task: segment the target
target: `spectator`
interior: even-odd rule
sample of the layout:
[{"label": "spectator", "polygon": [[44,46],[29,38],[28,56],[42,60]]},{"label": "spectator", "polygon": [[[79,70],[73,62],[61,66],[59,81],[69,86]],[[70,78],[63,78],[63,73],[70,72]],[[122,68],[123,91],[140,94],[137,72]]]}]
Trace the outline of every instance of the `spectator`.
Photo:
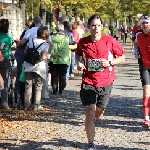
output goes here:
[{"label": "spectator", "polygon": [[44,79],[46,79],[47,73],[46,71],[47,69],[46,61],[48,57],[47,55],[49,47],[49,45],[45,40],[49,37],[49,33],[48,28],[47,26],[42,26],[38,28],[37,33],[37,38],[34,38],[34,40],[29,40],[29,44],[28,46],[29,48],[33,48],[33,43],[36,49],[42,42],[43,44],[37,49],[40,55],[41,55],[41,59],[42,59],[39,63],[34,66],[30,64],[25,61],[24,62],[24,63],[25,81],[25,100],[24,107],[27,111],[31,104],[30,100],[32,95],[32,83],[34,79],[35,87],[35,96],[33,109],[36,110],[41,110],[43,109],[41,105],[40,107],[41,98],[41,94],[43,82]]},{"label": "spectator", "polygon": [[113,31],[114,35],[114,39],[115,37],[117,41],[119,37],[119,34],[117,26],[115,26]]},{"label": "spectator", "polygon": [[83,22],[79,21],[77,23],[77,31],[79,35],[79,38],[82,38],[83,34],[84,34],[84,30],[82,28],[82,23]]},{"label": "spectator", "polygon": [[133,36],[132,38],[133,34],[133,26],[132,28],[131,26],[129,35],[130,41],[130,45],[133,51]]},{"label": "spectator", "polygon": [[65,21],[64,24],[64,30],[65,28],[64,32],[69,38],[69,50],[71,63],[68,67],[67,70],[66,79],[66,83],[68,81],[69,77],[69,76],[73,78],[74,78],[74,76],[73,72],[75,64],[75,49],[71,49],[70,47],[75,44],[75,41],[74,36],[70,29],[70,23],[67,21]]},{"label": "spectator", "polygon": [[35,39],[37,36],[37,32],[38,28],[42,25],[43,21],[42,23],[41,17],[37,16],[33,19],[34,27],[32,27],[32,28],[27,30],[25,33],[24,37],[17,43],[17,47],[19,47],[25,44],[26,42],[31,41],[33,40],[31,39]]},{"label": "spectator", "polygon": [[106,35],[110,35],[111,34],[107,24],[105,24],[105,25],[102,29],[102,34]]},{"label": "spectator", "polygon": [[[17,104],[17,93],[21,94],[20,93],[20,87],[19,83],[20,83],[19,81],[20,75],[22,71],[22,65],[24,61],[24,51],[28,41],[26,41],[22,46],[18,47],[17,48],[15,52],[15,58],[17,62],[17,73],[15,85],[15,101]],[[25,33],[29,28],[32,24],[33,23],[29,21],[27,22],[26,22],[24,31],[22,33],[20,37],[20,39],[16,39],[15,42],[16,44],[24,37]]]},{"label": "spectator", "polygon": [[4,81],[4,88],[5,89],[1,90],[1,104],[0,108],[3,109],[9,109],[8,102],[8,72],[10,68],[9,54],[10,56],[9,50],[13,42],[13,38],[8,34],[9,27],[9,23],[8,19],[1,19],[0,22],[0,50],[1,54],[0,65],[0,74],[1,74]]},{"label": "spectator", "polygon": [[58,78],[59,80],[59,94],[62,94],[66,86],[66,78],[67,68],[70,64],[69,47],[69,40],[68,36],[65,35],[64,30],[64,25],[60,24],[58,24],[56,28],[57,32],[58,33],[55,33],[51,36],[52,40],[52,46],[51,57],[49,61],[50,61],[49,66],[50,64],[51,81],[51,84],[53,92],[53,94],[57,94],[58,90]]}]

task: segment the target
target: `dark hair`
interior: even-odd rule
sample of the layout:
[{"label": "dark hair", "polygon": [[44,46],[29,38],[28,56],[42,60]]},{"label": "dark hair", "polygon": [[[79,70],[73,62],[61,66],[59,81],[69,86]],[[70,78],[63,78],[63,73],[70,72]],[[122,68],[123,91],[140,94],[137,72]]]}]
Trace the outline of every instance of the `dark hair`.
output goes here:
[{"label": "dark hair", "polygon": [[35,27],[35,23],[34,25],[33,21],[29,28],[30,29],[33,27]]},{"label": "dark hair", "polygon": [[103,22],[99,14],[95,14],[91,16],[88,20],[88,25],[90,25],[92,21],[92,20],[96,19],[100,19],[100,20],[103,25]]},{"label": "dark hair", "polygon": [[48,28],[47,26],[40,26],[37,31],[37,38],[43,39],[47,39],[49,37],[49,33]]},{"label": "dark hair", "polygon": [[67,21],[65,21],[63,22],[65,30],[70,30],[70,23]]},{"label": "dark hair", "polygon": [[27,21],[25,24],[28,28],[32,25],[32,22],[31,21]]},{"label": "dark hair", "polygon": [[42,21],[42,20],[40,16],[36,16],[36,18],[35,16],[33,20],[34,24],[36,24],[40,23],[41,25]]},{"label": "dark hair", "polygon": [[72,29],[77,29],[77,25],[78,27],[77,22],[74,22],[72,25]]},{"label": "dark hair", "polygon": [[8,19],[1,19],[0,22],[0,32],[4,33],[8,33],[9,27],[9,23]]}]

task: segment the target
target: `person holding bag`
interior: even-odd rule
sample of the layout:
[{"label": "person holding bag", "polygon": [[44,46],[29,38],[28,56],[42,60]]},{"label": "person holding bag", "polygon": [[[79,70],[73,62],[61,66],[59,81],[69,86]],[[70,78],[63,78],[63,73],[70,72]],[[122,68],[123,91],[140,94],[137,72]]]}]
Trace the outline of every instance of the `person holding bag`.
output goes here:
[{"label": "person holding bag", "polygon": [[61,24],[57,25],[56,30],[57,32],[52,35],[52,46],[51,57],[49,61],[51,77],[51,84],[53,92],[53,94],[57,94],[57,93],[59,89],[59,94],[62,94],[66,86],[66,78],[67,68],[70,64],[69,47],[69,40],[68,36],[64,33],[64,25],[59,25]]},{"label": "person holding bag", "polygon": [[4,81],[4,89],[1,90],[1,102],[0,109],[9,109],[8,102],[8,74],[10,67],[10,63],[9,59],[10,53],[9,55],[9,50],[13,42],[13,38],[8,34],[9,27],[9,23],[8,19],[1,19],[0,22],[0,73]]},{"label": "person holding bag", "polygon": [[41,43],[43,43],[37,50],[41,56],[41,61],[33,65],[25,61],[24,62],[24,63],[25,81],[25,98],[24,107],[25,111],[26,109],[27,111],[31,104],[30,98],[31,100],[32,92],[32,83],[34,79],[35,87],[35,96],[33,109],[36,110],[41,110],[43,109],[41,105],[40,107],[41,98],[41,94],[43,83],[43,79],[46,79],[46,70],[47,64],[46,66],[46,61],[48,57],[47,52],[48,54],[49,45],[45,40],[49,37],[49,33],[48,28],[47,26],[42,26],[38,28],[37,33],[37,39],[36,37],[33,41],[31,40],[30,39],[28,45],[29,49],[28,49],[29,51],[32,47],[33,49],[33,42],[36,49]]}]

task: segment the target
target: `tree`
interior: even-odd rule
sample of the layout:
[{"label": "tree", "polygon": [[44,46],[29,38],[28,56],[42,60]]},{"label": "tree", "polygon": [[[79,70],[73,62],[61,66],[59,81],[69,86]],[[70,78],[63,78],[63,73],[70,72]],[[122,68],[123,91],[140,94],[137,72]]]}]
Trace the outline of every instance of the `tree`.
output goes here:
[{"label": "tree", "polygon": [[[131,16],[137,16],[138,13],[147,14],[149,14],[150,12],[149,8],[150,6],[150,1],[146,0],[104,0],[98,1],[100,0],[72,0],[74,1],[66,0],[31,0],[25,0],[26,8],[26,13],[27,11],[30,16],[32,13],[32,8],[33,10],[34,16],[37,15],[39,10],[40,4],[42,4],[46,5],[47,11],[51,11],[54,7],[55,8],[59,7],[65,15],[65,6],[68,5],[70,6],[70,15],[73,15],[72,10],[74,8],[76,8],[78,12],[78,15],[83,15],[83,14],[87,17],[95,13],[99,13],[104,19],[112,19],[116,20],[117,19],[122,20],[126,17]],[[19,0],[17,0],[17,3],[19,3]],[[33,8],[31,4],[31,3],[33,3]]]}]

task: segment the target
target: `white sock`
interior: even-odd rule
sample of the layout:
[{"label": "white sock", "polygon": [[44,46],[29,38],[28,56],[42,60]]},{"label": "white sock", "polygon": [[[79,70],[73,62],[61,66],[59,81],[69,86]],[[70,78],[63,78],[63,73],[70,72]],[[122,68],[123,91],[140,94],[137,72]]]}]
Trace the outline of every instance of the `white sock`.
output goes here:
[{"label": "white sock", "polygon": [[149,122],[149,116],[145,116],[145,120],[148,120]]}]

